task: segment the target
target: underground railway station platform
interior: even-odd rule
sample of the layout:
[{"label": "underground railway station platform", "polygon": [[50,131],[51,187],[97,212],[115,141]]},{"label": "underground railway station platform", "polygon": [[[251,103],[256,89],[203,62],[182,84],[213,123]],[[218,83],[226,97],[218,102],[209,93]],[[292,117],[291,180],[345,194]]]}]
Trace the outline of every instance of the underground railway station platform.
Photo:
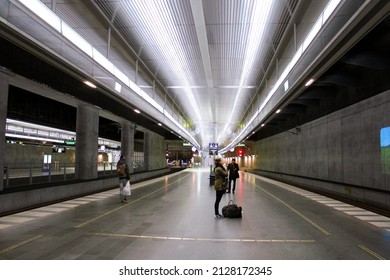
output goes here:
[{"label": "underground railway station platform", "polygon": [[390,256],[390,218],[386,216],[290,185],[246,172],[240,172],[235,193],[224,193],[220,204],[219,210],[231,200],[243,208],[242,218],[229,218],[217,219],[214,214],[215,191],[209,180],[209,169],[186,169],[186,170],[151,180],[132,184],[132,195],[125,204],[120,201],[118,188],[6,216],[0,217],[0,260],[7,260],[230,260],[388,260]]}]

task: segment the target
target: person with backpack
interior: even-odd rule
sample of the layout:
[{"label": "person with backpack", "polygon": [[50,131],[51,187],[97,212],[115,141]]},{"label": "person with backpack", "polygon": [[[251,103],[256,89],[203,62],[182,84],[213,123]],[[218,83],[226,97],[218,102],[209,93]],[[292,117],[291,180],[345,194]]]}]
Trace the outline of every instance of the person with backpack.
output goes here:
[{"label": "person with backpack", "polygon": [[129,169],[125,159],[125,156],[121,154],[120,159],[117,164],[117,174],[119,178],[119,193],[121,202],[127,203],[127,196],[124,192],[124,188],[129,180],[130,180]]}]

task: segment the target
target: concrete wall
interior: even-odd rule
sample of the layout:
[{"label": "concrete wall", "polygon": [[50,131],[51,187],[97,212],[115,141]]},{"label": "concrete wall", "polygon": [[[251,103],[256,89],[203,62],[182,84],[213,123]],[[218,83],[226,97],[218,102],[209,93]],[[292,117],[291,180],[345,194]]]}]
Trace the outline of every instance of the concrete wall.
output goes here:
[{"label": "concrete wall", "polygon": [[390,210],[390,174],[383,166],[382,152],[380,142],[380,134],[382,127],[390,127],[390,90],[376,96],[301,126],[299,134],[295,135],[288,133],[284,133],[256,142],[254,146],[256,156],[256,165],[257,173],[270,177],[284,180],[338,195],[384,209]]}]

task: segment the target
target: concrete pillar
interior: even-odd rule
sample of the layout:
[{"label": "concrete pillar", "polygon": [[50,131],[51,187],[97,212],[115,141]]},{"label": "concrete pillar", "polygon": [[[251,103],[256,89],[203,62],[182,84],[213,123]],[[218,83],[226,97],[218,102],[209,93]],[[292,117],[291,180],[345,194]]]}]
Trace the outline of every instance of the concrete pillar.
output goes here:
[{"label": "concrete pillar", "polygon": [[[0,71],[0,156],[0,167],[2,171],[4,167],[5,144],[5,133],[6,123],[7,113],[8,99],[9,85],[8,74],[4,73]],[[4,188],[3,180],[0,180],[0,190],[1,192]]]},{"label": "concrete pillar", "polygon": [[99,117],[99,113],[98,109],[93,107],[89,105],[79,105],[77,112],[76,135],[76,178],[84,180],[93,179],[98,177],[97,169],[98,167],[98,139]]},{"label": "concrete pillar", "polygon": [[149,171],[151,168],[151,156],[152,148],[151,150],[152,145],[151,140],[152,138],[150,134],[152,132],[145,130],[144,133],[144,169],[145,171]]},{"label": "concrete pillar", "polygon": [[134,161],[134,143],[135,129],[135,125],[132,123],[127,121],[123,121],[121,125],[121,154],[125,156],[127,164],[128,164],[130,173],[133,173],[134,169],[133,163]]}]

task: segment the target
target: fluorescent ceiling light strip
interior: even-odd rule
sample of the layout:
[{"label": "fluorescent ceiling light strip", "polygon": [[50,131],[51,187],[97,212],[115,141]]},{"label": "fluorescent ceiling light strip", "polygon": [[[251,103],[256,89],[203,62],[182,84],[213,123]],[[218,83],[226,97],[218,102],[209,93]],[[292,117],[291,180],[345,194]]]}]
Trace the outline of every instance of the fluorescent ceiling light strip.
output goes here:
[{"label": "fluorescent ceiling light strip", "polygon": [[[116,77],[123,83],[144,99],[148,103],[162,113],[163,113],[163,107],[147,94],[143,91],[120,70],[102,54],[94,48],[83,38],[42,3],[36,0],[16,0],[18,1],[27,7],[46,22],[52,26],[56,22],[57,27],[53,26],[61,34],[93,59]],[[193,95],[190,96],[191,103],[196,105],[194,99]],[[169,40],[165,39],[166,44],[169,46],[173,45]],[[182,130],[188,134],[186,130],[182,128],[180,124],[173,122],[181,128]],[[177,55],[174,51],[173,57],[177,57]],[[196,113],[200,116],[199,112]],[[160,35],[160,32],[156,33]]]},{"label": "fluorescent ceiling light strip", "polygon": [[162,113],[163,113],[163,107],[160,105],[151,97],[141,89],[139,89],[139,92],[137,92],[140,96],[150,104],[154,106],[156,109]]},{"label": "fluorescent ceiling light strip", "polygon": [[219,152],[223,153],[226,152],[228,150],[233,147],[238,143],[241,141],[237,141],[237,142],[235,141],[241,137],[241,136],[246,130],[258,115],[256,114],[254,115],[253,115],[251,119],[248,123],[235,139],[230,143],[232,144],[227,145],[224,149]]},{"label": "fluorescent ceiling light strip", "polygon": [[28,128],[24,128],[24,130],[23,131],[27,133],[37,133],[37,130],[36,129]]},{"label": "fluorescent ceiling light strip", "polygon": [[[164,115],[170,120],[185,133],[193,140],[192,144],[198,148],[200,147],[200,146],[196,140],[191,136],[193,135],[190,135],[188,131],[184,129],[184,127],[175,120],[164,108]],[[197,143],[195,144],[197,145],[193,144],[193,143]],[[190,140],[189,142],[191,142]],[[179,132],[180,134],[180,131]]]},{"label": "fluorescent ceiling light strip", "polygon": [[179,127],[182,126],[167,112],[164,108],[164,115],[176,125]]},{"label": "fluorescent ceiling light strip", "polygon": [[130,85],[130,79],[121,71],[116,67],[114,65],[114,75],[122,82],[129,87]]},{"label": "fluorescent ceiling light strip", "polygon": [[140,91],[140,87],[132,81],[130,79],[129,81],[129,85],[130,89],[134,91],[135,93],[140,94],[139,91]]},{"label": "fluorescent ceiling light strip", "polygon": [[49,137],[50,135],[51,134],[47,131],[38,131],[37,134],[41,136]]},{"label": "fluorescent ceiling light strip", "polygon": [[[164,52],[167,64],[178,73],[180,79],[185,81],[185,92],[197,118],[201,121],[202,119],[198,105],[190,89],[188,80],[181,63],[180,58],[183,57],[183,51],[179,43],[178,36],[176,33],[174,28],[175,24],[175,20],[173,17],[165,7],[156,5],[146,1],[146,8],[134,5],[132,8],[136,8],[137,14],[144,22],[151,22],[154,23],[146,26],[148,32],[153,35],[149,37],[155,40],[152,42],[158,46],[165,46]],[[164,114],[196,143],[198,142],[191,136],[187,130],[182,127],[176,120],[161,107],[156,109],[160,111],[163,110]],[[141,89],[137,93],[142,94]]]},{"label": "fluorescent ceiling light strip", "polygon": [[59,32],[61,32],[61,19],[44,4],[40,1],[36,0],[17,0],[25,6],[29,8],[31,11],[37,15],[43,20]]},{"label": "fluorescent ceiling light strip", "polygon": [[257,117],[284,80],[296,64],[306,49],[308,47],[320,30],[321,28],[329,18],[341,1],[339,0],[331,0],[327,5],[317,20],[315,24],[306,37],[303,42],[304,42],[298,49],[293,58],[290,62],[277,81],[274,87],[273,87],[260,107],[245,127],[237,137],[228,145],[225,147],[232,147],[234,142],[245,132],[245,130],[254,120]]},{"label": "fluorescent ceiling light strip", "polygon": [[317,19],[317,20],[311,29],[309,33],[306,37],[303,43],[303,53],[311,43],[320,30],[323,24],[322,21],[322,15],[321,17]]},{"label": "fluorescent ceiling light strip", "polygon": [[93,55],[93,59],[97,62],[112,74],[114,74],[115,76],[114,66],[112,62],[110,61],[103,55],[97,50],[94,47],[92,51]]},{"label": "fluorescent ceiling light strip", "polygon": [[82,37],[69,26],[64,22],[61,19],[61,31],[62,35],[66,38],[81,50],[88,55],[88,56],[93,57],[92,52],[92,45],[90,44]]},{"label": "fluorescent ceiling light strip", "polygon": [[[241,75],[239,88],[235,96],[235,99],[233,105],[232,112],[236,110],[238,102],[241,98],[242,89],[246,83],[248,76],[253,69],[253,65],[256,61],[254,57],[262,46],[259,42],[261,42],[266,25],[267,20],[274,0],[260,1],[254,1],[254,7],[252,8],[250,33],[249,33],[244,65],[242,69],[242,75]],[[226,124],[223,131],[222,135],[225,135],[231,123],[234,114],[232,113],[231,112],[229,120]]]},{"label": "fluorescent ceiling light strip", "polygon": [[[6,136],[28,139],[47,141],[62,143],[65,142],[57,139],[49,138],[50,137],[61,138],[68,142],[72,138],[76,139],[76,133],[71,131],[62,130],[50,127],[19,121],[11,119],[7,119],[7,131],[14,131],[18,133],[6,133]],[[113,145],[120,146],[120,142],[115,141],[103,138],[99,138],[97,142]],[[34,132],[39,135],[43,135],[47,137],[37,137],[26,135],[18,134],[24,132]],[[21,125],[23,126],[16,126]]]},{"label": "fluorescent ceiling light strip", "polygon": [[84,81],[84,85],[85,84],[92,88],[97,88],[96,85],[95,86],[92,82],[88,81]]},{"label": "fluorescent ceiling light strip", "polygon": [[23,127],[31,127],[36,129],[41,130],[47,131],[48,129],[53,132],[62,133],[66,134],[75,135],[75,133],[71,131],[63,130],[49,127],[40,125],[38,125],[26,122],[15,120],[7,118],[6,121],[7,125],[10,124],[19,125]]},{"label": "fluorescent ceiling light strip", "polygon": [[331,14],[332,14],[339,4],[341,0],[333,0],[328,3],[328,4],[325,8],[323,12],[323,23],[325,23],[327,21]]},{"label": "fluorescent ceiling light strip", "polygon": [[188,98],[190,102],[191,106],[194,110],[197,117],[200,122],[202,122],[202,119],[198,105],[192,92],[189,88],[186,88],[185,91]]},{"label": "fluorescent ceiling light strip", "polygon": [[190,1],[193,18],[198,39],[203,64],[207,83],[207,86],[211,88],[213,87],[212,70],[210,55],[208,39],[207,38],[207,33],[203,6],[201,1],[192,0]]},{"label": "fluorescent ceiling light strip", "polygon": [[50,142],[60,143],[64,143],[64,141],[63,140],[59,140],[47,138],[36,137],[23,135],[7,133],[4,135],[7,137],[21,138],[24,139],[36,140]]},{"label": "fluorescent ceiling light strip", "polygon": [[99,138],[98,141],[99,144],[103,144],[113,146],[120,146],[121,144],[120,142],[111,140],[104,138]]},{"label": "fluorescent ceiling light strip", "polygon": [[133,13],[137,14],[141,22],[147,22],[152,24],[145,25],[145,32],[150,34],[148,38],[153,39],[153,41],[149,43],[164,47],[163,51],[165,67],[169,66],[169,68],[174,70],[175,73],[178,73],[178,78],[184,81],[185,87],[185,91],[192,109],[193,109],[200,124],[202,117],[198,105],[192,92],[190,89],[190,84],[187,78],[186,72],[183,68],[183,64],[180,60],[184,56],[182,47],[179,42],[179,36],[176,31],[175,26],[176,19],[164,5],[165,2],[159,1],[155,2],[149,1],[143,1],[141,6],[136,2],[131,6],[125,6]]},{"label": "fluorescent ceiling light strip", "polygon": [[18,126],[8,125],[7,123],[6,128],[8,131],[23,132],[23,128]]}]

